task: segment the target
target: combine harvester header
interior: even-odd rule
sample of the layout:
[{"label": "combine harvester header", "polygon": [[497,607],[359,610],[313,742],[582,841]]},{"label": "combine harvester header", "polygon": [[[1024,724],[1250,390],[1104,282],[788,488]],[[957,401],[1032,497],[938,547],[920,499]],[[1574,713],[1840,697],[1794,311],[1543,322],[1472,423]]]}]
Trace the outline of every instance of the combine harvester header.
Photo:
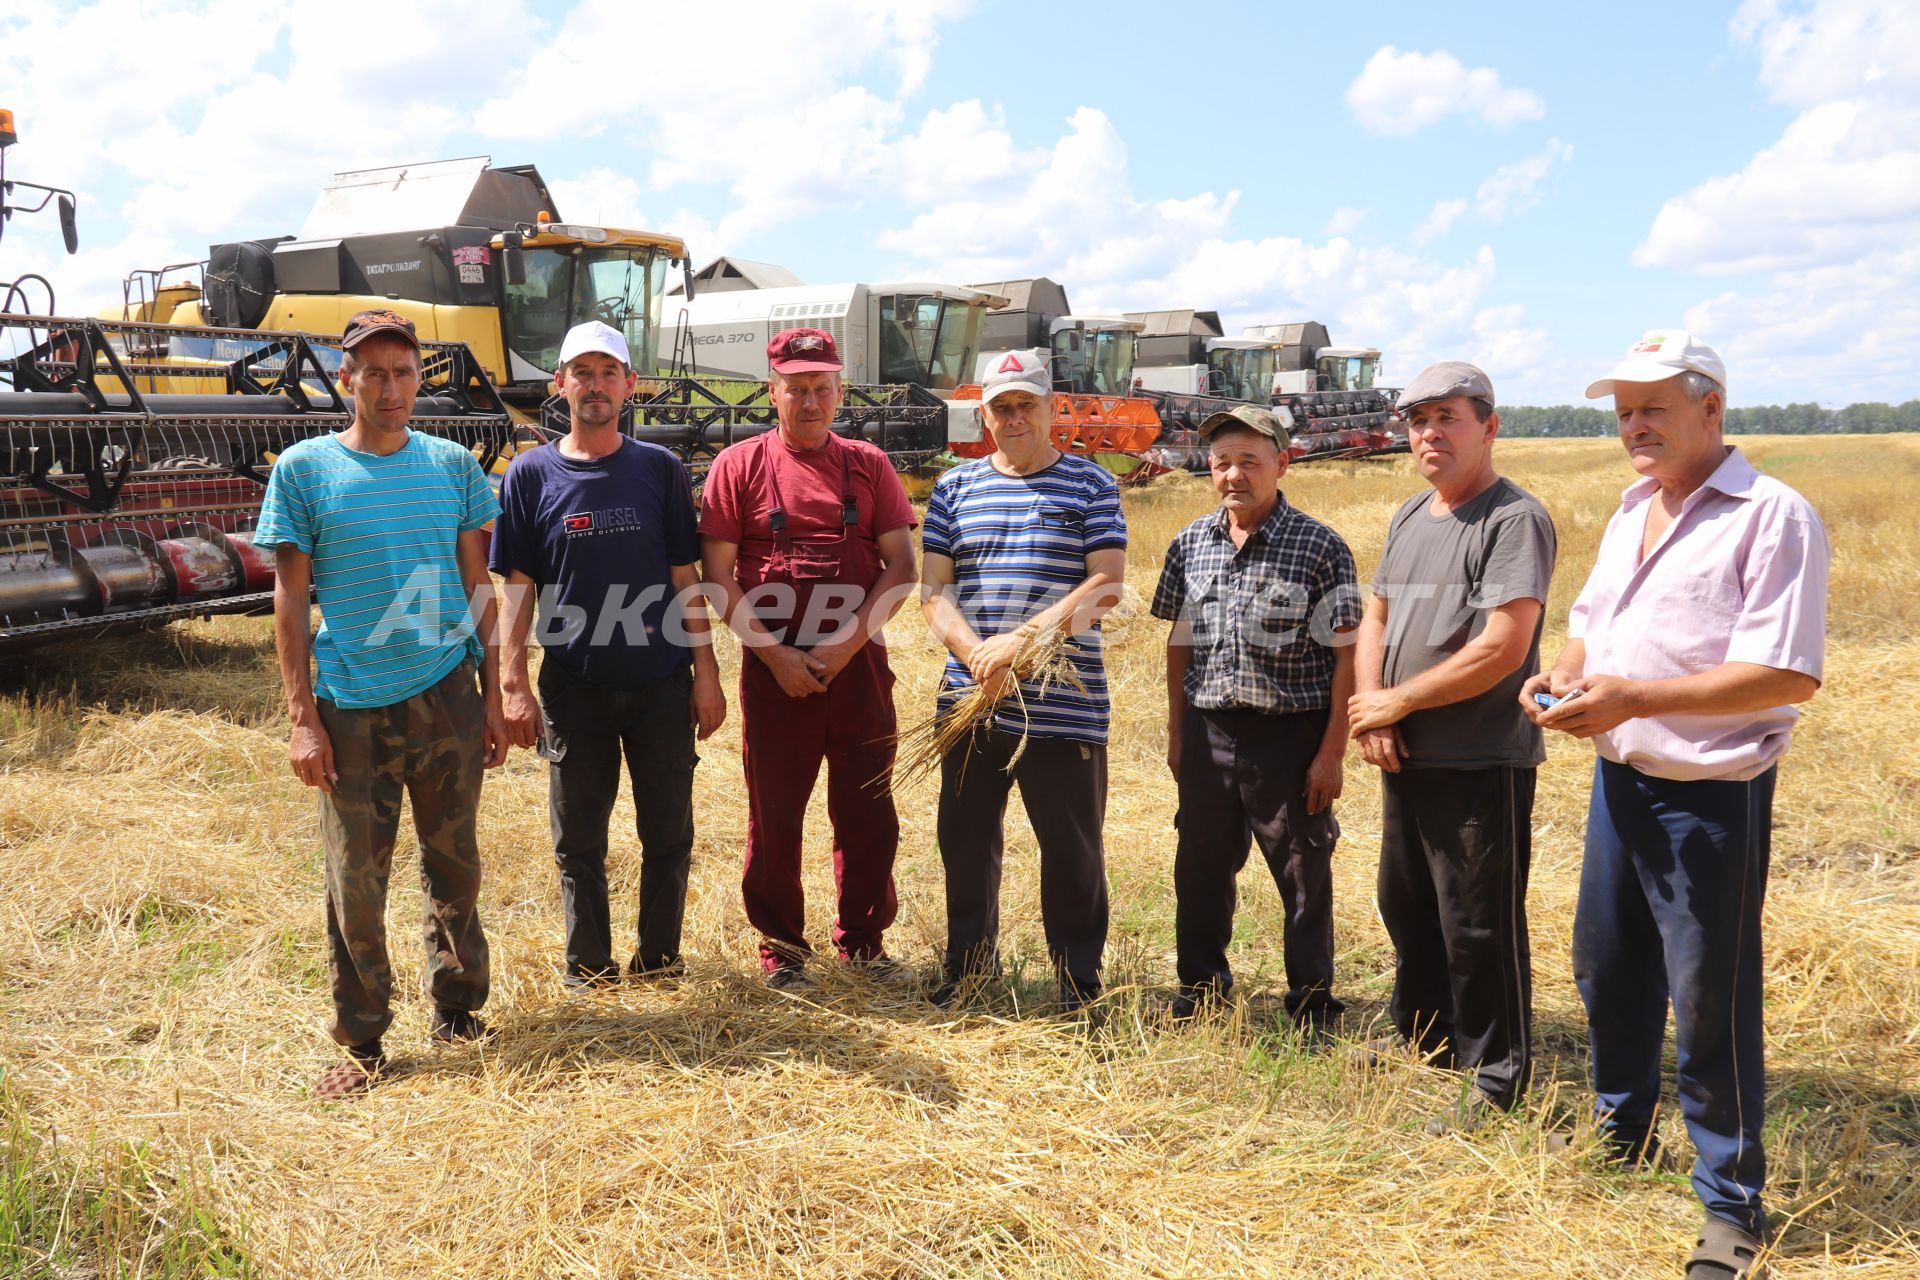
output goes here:
[{"label": "combine harvester header", "polygon": [[[301,333],[196,329],[0,313],[0,350],[19,353],[0,360],[0,650],[21,648],[129,624],[271,608],[274,557],[250,542],[268,470],[277,454],[299,439],[343,429],[351,414],[334,378],[340,349]],[[488,466],[507,449],[513,427],[507,409],[468,350],[461,344],[426,343],[423,350],[424,378],[411,427],[459,441]],[[231,360],[168,358],[169,346],[182,338],[242,352]]]}]

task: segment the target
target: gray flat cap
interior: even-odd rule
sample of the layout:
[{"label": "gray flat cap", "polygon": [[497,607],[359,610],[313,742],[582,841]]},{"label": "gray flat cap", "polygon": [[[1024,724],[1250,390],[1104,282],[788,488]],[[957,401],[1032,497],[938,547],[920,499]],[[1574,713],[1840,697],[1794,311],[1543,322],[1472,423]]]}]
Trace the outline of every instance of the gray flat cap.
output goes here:
[{"label": "gray flat cap", "polygon": [[1243,404],[1231,410],[1213,413],[1200,424],[1199,433],[1203,440],[1211,440],[1216,433],[1229,426],[1251,430],[1272,440],[1284,454],[1290,447],[1288,428],[1291,416],[1283,409],[1277,415],[1273,410],[1249,404]]},{"label": "gray flat cap", "polygon": [[1429,366],[1418,374],[1401,393],[1396,403],[1397,410],[1405,411],[1419,404],[1458,397],[1482,399],[1491,405],[1496,403],[1491,382],[1486,373],[1474,365],[1457,361],[1444,361]]}]

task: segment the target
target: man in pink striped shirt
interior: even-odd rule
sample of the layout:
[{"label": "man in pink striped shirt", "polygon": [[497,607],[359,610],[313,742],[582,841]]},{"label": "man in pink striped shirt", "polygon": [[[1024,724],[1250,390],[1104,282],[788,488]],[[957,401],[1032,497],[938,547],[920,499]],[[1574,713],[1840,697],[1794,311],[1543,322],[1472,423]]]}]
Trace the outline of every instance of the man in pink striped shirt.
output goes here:
[{"label": "man in pink striped shirt", "polygon": [[1596,1116],[1623,1160],[1649,1159],[1659,1145],[1653,1127],[1661,1092],[1661,1051],[1669,998],[1674,1011],[1679,1102],[1697,1153],[1692,1182],[1708,1214],[1686,1274],[1692,1280],[1758,1276],[1754,1261],[1765,1240],[1761,924],[1776,769],[1798,712],[1822,681],[1830,548],[1818,515],[1799,493],[1760,472],[1722,438],[1726,371],[1717,354],[1682,330],[1655,330],[1636,344],[1612,374],[1587,388],[1589,398],[1613,395],[1623,443],[1640,480],[1627,489],[1603,536],[1593,570],[1569,616],[1569,640],[1555,667],[1524,684],[1519,700],[1537,725],[1594,740],[1598,749],[1573,943],[1575,977],[1588,1013]]}]

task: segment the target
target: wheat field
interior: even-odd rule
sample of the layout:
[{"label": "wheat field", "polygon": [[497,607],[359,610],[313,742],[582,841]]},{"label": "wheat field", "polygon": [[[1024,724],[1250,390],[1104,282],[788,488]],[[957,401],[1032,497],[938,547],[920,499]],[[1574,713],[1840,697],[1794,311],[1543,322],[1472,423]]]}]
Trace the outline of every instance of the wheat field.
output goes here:
[{"label": "wheat field", "polygon": [[[394,1076],[363,1097],[321,1105],[307,1091],[330,1050],[315,803],[284,766],[285,727],[266,619],[222,619],[7,660],[0,673],[0,1067],[35,1131],[80,1164],[135,1150],[151,1221],[213,1220],[257,1274],[278,1276],[713,1277],[1678,1277],[1698,1220],[1683,1126],[1666,1115],[1667,1166],[1625,1173],[1602,1164],[1585,1121],[1584,1020],[1567,958],[1591,751],[1557,738],[1540,780],[1530,898],[1540,1073],[1525,1113],[1478,1137],[1427,1138],[1422,1122],[1458,1096],[1459,1078],[1412,1062],[1370,1071],[1292,1041],[1279,1011],[1278,900],[1257,857],[1243,875],[1233,957],[1246,999],[1226,1021],[1176,1030],[1162,1012],[1172,985],[1171,788],[1164,767],[1163,626],[1139,612],[1114,627],[1109,652],[1115,711],[1107,842],[1114,907],[1107,1016],[1096,1028],[1050,1019],[1033,842],[1017,803],[1010,812],[1003,943],[1013,972],[1004,1000],[955,1015],[817,963],[823,984],[801,997],[761,987],[737,889],[745,820],[735,718],[700,753],[686,979],[674,987],[573,994],[559,983],[559,902],[546,825],[544,764],[524,751],[488,779],[482,808],[483,914],[494,949],[493,1044],[431,1048],[419,977],[411,835],[398,852],[390,919],[400,996]],[[1828,673],[1781,770],[1766,941],[1771,1181],[1779,1278],[1920,1276],[1920,631],[1920,554],[1911,507],[1920,437],[1743,438],[1762,468],[1803,490],[1824,513],[1836,551]],[[1562,540],[1544,650],[1551,661],[1604,521],[1631,475],[1616,442],[1524,440],[1498,446],[1501,469],[1548,503]],[[1336,862],[1338,980],[1353,1039],[1383,1014],[1392,954],[1371,902],[1380,817],[1376,778],[1350,755]],[[1288,498],[1346,535],[1365,574],[1377,559],[1388,514],[1421,482],[1404,459],[1305,466],[1285,481]],[[896,956],[930,972],[945,934],[931,780],[903,790]],[[1130,582],[1147,595],[1173,531],[1213,504],[1204,482],[1180,476],[1128,494]],[[891,628],[903,723],[930,702],[940,663],[915,617]],[[11,1275],[160,1274],[137,1231],[83,1272],[16,1253]],[[815,803],[808,857],[810,932],[823,945],[832,910],[823,801]],[[615,917],[631,919],[638,854],[625,798],[614,815]]]}]

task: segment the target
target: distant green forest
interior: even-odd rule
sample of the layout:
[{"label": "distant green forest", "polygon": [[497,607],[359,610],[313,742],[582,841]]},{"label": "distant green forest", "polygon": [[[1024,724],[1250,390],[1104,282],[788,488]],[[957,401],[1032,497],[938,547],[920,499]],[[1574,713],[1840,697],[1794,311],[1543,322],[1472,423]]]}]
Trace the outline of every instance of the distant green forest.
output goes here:
[{"label": "distant green forest", "polygon": [[[1863,402],[1832,410],[1812,403],[1731,408],[1727,414],[1727,432],[1745,434],[1824,434],[1920,431],[1920,399],[1901,403]],[[1616,418],[1610,409],[1562,405],[1500,407],[1501,434],[1510,437],[1553,437],[1608,436],[1617,433]]]}]

